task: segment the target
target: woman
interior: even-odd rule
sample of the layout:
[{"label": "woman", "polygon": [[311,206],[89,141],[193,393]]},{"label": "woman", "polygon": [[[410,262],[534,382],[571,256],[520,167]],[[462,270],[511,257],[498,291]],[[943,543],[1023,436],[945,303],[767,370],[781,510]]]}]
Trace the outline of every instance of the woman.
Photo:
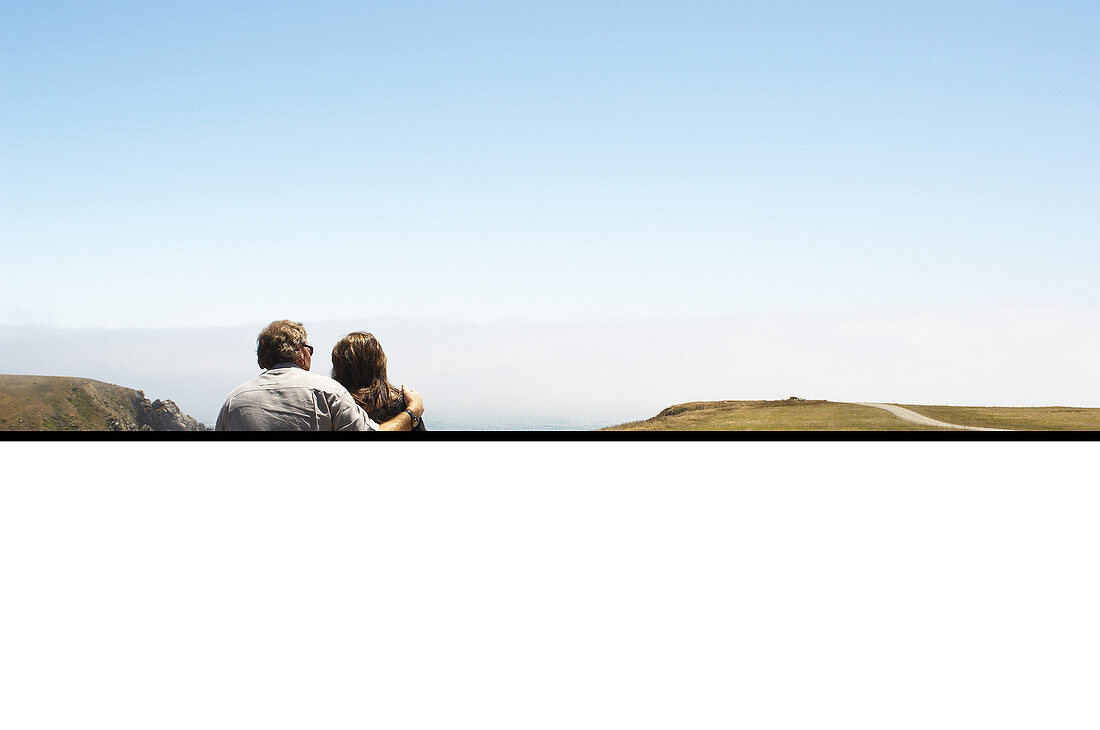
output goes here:
[{"label": "woman", "polygon": [[[341,339],[332,350],[332,378],[346,387],[356,401],[377,424],[387,421],[403,412],[406,406],[401,390],[387,380],[387,359],[379,343],[372,334],[364,332],[353,332]],[[427,431],[422,420],[412,431]]]}]

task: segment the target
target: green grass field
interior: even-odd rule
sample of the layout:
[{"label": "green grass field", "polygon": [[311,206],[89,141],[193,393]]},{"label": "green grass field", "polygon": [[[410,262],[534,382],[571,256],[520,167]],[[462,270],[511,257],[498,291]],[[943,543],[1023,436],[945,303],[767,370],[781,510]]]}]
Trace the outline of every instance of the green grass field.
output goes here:
[{"label": "green grass field", "polygon": [[[726,401],[685,403],[669,407],[653,418],[602,429],[609,431],[958,431],[908,422],[881,409],[854,404],[815,400],[797,401],[781,400],[777,401]],[[1100,430],[1100,409],[1055,407],[1043,408],[996,408],[904,405],[904,407],[926,416],[951,424],[1020,430]]]}]

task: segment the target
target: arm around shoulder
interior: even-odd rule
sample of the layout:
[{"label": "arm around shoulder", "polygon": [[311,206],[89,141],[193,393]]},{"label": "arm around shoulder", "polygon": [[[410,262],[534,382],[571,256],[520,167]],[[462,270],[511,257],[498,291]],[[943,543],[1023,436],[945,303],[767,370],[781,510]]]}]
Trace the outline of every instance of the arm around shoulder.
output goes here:
[{"label": "arm around shoulder", "polygon": [[341,393],[337,393],[331,404],[332,431],[375,431],[381,429],[356,402],[350,393],[345,390]]},{"label": "arm around shoulder", "polygon": [[405,400],[407,411],[399,414],[393,418],[381,424],[379,430],[386,431],[408,431],[412,430],[421,417],[424,411],[423,401],[419,392],[403,384],[401,389]]}]

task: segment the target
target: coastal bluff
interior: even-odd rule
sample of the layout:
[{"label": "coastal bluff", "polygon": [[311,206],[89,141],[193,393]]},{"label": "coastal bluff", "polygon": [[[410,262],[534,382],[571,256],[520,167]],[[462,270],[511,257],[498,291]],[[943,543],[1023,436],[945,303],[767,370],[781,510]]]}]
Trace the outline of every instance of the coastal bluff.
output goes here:
[{"label": "coastal bluff", "polygon": [[72,377],[0,374],[0,431],[206,431],[206,427],[195,419],[183,413],[172,400],[146,399],[144,392],[87,378]]},{"label": "coastal bluff", "polygon": [[1013,407],[928,405],[858,402],[838,402],[792,397],[782,400],[747,400],[697,401],[670,406],[651,418],[601,429],[605,431],[853,431],[1100,431],[1100,408],[1060,406]]}]

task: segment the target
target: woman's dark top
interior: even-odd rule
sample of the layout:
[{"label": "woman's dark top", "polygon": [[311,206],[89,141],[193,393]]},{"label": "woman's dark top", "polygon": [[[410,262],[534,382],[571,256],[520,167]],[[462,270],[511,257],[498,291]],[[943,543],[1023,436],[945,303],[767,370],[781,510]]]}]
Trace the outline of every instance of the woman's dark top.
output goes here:
[{"label": "woman's dark top", "polygon": [[[398,390],[394,399],[388,404],[368,412],[368,414],[373,421],[379,424],[383,423],[397,416],[405,411],[407,407],[403,394]],[[423,419],[411,430],[418,432],[427,431]]]}]

